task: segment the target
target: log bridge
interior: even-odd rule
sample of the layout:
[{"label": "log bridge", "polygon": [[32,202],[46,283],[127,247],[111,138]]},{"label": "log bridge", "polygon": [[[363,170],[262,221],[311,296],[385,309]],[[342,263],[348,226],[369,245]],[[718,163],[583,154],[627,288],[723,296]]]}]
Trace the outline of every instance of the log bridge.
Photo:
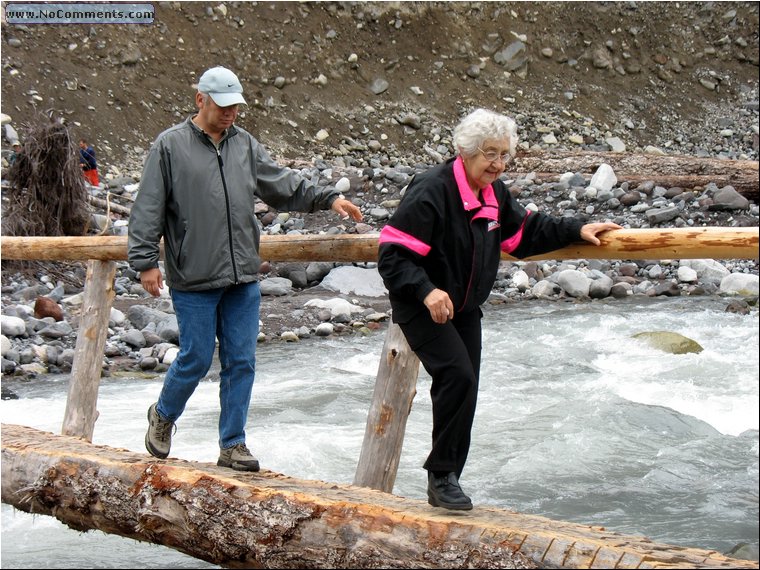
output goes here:
[{"label": "log bridge", "polygon": [[[93,529],[170,547],[224,567],[411,568],[757,568],[756,562],[729,558],[717,552],[655,543],[645,537],[627,536],[599,527],[568,523],[481,505],[466,513],[430,508],[425,502],[392,495],[408,416],[415,393],[419,363],[396,324],[389,324],[353,485],[296,479],[268,471],[252,474],[233,472],[210,464],[173,459],[159,460],[144,454],[92,444],[103,350],[114,291],[115,260],[126,260],[127,238],[123,237],[2,237],[3,259],[88,260],[82,319],[79,328],[61,436],[15,425],[2,425],[2,501],[26,512],[51,515],[78,531]],[[683,259],[687,258],[758,259],[759,228],[681,228],[667,229],[616,230],[600,236],[602,246],[576,244],[534,259]],[[262,236],[261,258],[276,261],[376,261],[378,235],[344,236]]]},{"label": "log bridge", "polygon": [[716,552],[658,544],[644,537],[625,536],[601,527],[572,524],[485,506],[458,513],[432,508],[424,502],[358,486],[292,478],[273,472],[239,473],[211,464],[174,459],[158,460],[142,453],[90,444],[77,437],[60,436],[20,426],[2,424],[2,500],[23,511],[54,516],[75,530],[98,529],[105,532],[169,546],[199,559],[231,568],[751,568],[758,568],[754,562],[731,559]]}]

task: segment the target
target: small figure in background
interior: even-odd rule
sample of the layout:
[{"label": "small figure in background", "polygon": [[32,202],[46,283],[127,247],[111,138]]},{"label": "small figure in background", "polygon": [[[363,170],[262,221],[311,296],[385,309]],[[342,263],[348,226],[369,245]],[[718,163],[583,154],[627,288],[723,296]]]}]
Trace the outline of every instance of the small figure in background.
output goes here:
[{"label": "small figure in background", "polygon": [[97,167],[96,155],[93,147],[89,145],[85,138],[79,140],[80,154],[80,163],[84,176],[89,184],[96,187],[99,186],[99,177]]},{"label": "small figure in background", "polygon": [[12,150],[8,158],[8,163],[11,167],[13,165],[18,157],[22,153],[22,149],[21,145],[19,141],[15,141],[12,145]]}]

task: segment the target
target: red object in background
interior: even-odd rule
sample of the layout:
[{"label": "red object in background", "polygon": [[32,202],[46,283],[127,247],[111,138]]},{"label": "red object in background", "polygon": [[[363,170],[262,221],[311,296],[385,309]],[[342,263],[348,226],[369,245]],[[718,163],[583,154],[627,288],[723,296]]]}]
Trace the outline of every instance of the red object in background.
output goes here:
[{"label": "red object in background", "polygon": [[90,169],[88,170],[83,170],[83,173],[89,184],[93,186],[99,186],[99,178],[97,169]]}]

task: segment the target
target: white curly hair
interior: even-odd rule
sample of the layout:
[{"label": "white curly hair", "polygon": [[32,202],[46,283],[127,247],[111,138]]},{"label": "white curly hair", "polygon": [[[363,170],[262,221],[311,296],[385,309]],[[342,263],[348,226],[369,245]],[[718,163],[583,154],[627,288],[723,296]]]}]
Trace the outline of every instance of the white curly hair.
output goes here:
[{"label": "white curly hair", "polygon": [[516,123],[512,118],[481,108],[473,111],[463,118],[453,131],[453,144],[460,154],[469,157],[477,153],[484,141],[489,139],[508,140],[510,154],[514,156],[518,140]]}]

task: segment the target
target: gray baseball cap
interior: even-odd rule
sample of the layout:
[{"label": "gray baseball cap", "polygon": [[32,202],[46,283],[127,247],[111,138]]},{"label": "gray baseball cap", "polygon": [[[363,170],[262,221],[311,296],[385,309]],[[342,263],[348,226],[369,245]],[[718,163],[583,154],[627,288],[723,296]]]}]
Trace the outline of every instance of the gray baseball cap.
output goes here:
[{"label": "gray baseball cap", "polygon": [[221,66],[217,66],[209,69],[203,73],[198,83],[198,91],[209,95],[218,106],[225,107],[237,104],[247,104],[242,95],[243,89],[241,84],[236,75],[230,70]]}]

